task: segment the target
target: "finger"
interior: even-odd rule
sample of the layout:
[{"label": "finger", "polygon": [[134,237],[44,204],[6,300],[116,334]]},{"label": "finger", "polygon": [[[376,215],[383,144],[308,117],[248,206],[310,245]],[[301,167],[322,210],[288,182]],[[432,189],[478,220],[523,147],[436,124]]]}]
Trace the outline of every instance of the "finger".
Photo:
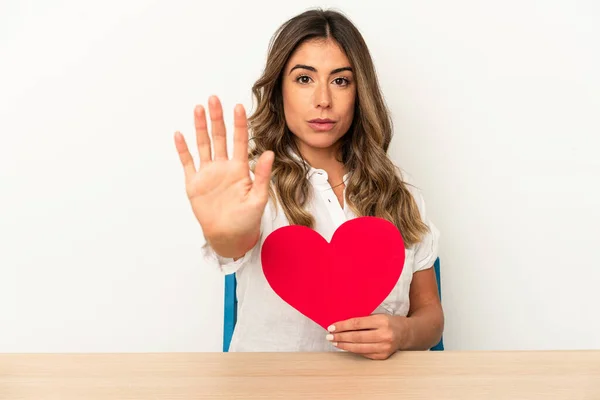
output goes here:
[{"label": "finger", "polygon": [[197,106],[194,111],[194,120],[196,132],[196,139],[200,160],[200,167],[207,163],[211,161],[211,144],[208,132],[207,126],[205,109],[201,106]]},{"label": "finger", "polygon": [[211,122],[211,129],[214,151],[214,160],[224,159],[228,160],[226,137],[226,131],[223,116],[222,106],[220,100],[215,96],[211,96],[209,100],[209,110]]},{"label": "finger", "polygon": [[358,354],[364,354],[379,353],[381,350],[381,345],[377,343],[360,343],[340,342],[336,343],[338,344],[333,344],[339,349]]},{"label": "finger", "polygon": [[271,151],[265,151],[258,159],[254,172],[255,177],[252,190],[252,195],[263,201],[267,199],[270,182],[272,167],[274,159],[274,153]]},{"label": "finger", "polygon": [[378,330],[359,330],[355,331],[350,331],[338,333],[330,334],[326,335],[326,339],[331,341],[335,343],[336,342],[369,343],[376,343],[382,341],[381,334]]},{"label": "finger", "polygon": [[177,150],[179,155],[180,160],[184,170],[186,181],[190,179],[196,171],[193,159],[190,153],[187,145],[185,140],[183,136],[180,132],[176,132],[174,136],[175,144]]},{"label": "finger", "polygon": [[234,114],[234,143],[233,158],[246,163],[248,162],[248,128],[246,114],[244,107],[240,104],[235,107]]},{"label": "finger", "polygon": [[378,329],[381,325],[380,317],[377,315],[369,315],[371,316],[353,318],[335,323],[328,328],[328,332],[340,332],[361,330],[370,329]]}]

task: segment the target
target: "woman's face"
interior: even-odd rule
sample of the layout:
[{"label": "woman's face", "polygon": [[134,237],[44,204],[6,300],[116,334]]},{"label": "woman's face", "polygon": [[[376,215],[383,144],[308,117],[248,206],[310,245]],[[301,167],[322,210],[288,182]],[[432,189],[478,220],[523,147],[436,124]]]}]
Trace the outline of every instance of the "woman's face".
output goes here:
[{"label": "woman's face", "polygon": [[350,63],[344,52],[335,41],[319,39],[305,42],[297,48],[288,61],[284,69],[282,80],[283,103],[286,122],[288,127],[295,137],[301,152],[311,151],[330,148],[347,132],[353,120],[356,94],[356,87]]}]

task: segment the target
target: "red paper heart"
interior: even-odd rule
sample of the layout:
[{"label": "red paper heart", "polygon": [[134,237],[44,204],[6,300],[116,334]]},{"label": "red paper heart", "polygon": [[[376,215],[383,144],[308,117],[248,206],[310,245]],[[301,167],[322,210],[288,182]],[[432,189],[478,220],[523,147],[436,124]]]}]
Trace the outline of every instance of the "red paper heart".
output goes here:
[{"label": "red paper heart", "polygon": [[333,323],[355,317],[369,316],[390,293],[399,279],[404,265],[405,255],[404,242],[398,229],[389,221],[376,217],[359,217],[347,221],[337,229],[329,243],[317,232],[307,227],[295,225],[278,228],[265,239],[261,252],[263,272],[272,289],[285,301],[301,313],[326,329]]}]

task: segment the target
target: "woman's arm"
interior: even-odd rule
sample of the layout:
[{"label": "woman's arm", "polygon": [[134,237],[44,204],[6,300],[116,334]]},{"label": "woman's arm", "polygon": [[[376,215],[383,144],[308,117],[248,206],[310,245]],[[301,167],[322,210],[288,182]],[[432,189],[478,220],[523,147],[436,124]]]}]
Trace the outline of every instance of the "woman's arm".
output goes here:
[{"label": "woman's arm", "polygon": [[426,350],[436,345],[442,337],[444,326],[444,314],[438,294],[438,288],[434,268],[429,268],[414,273],[410,288],[410,309],[407,317],[404,317],[404,327],[401,334],[402,338],[399,345],[399,350]]}]

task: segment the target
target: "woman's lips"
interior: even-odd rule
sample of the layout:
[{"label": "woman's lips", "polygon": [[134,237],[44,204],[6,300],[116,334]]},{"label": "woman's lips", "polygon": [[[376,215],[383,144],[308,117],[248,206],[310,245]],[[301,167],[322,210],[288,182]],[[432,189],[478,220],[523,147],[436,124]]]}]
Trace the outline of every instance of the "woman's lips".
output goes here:
[{"label": "woman's lips", "polygon": [[321,132],[330,130],[334,127],[335,123],[335,122],[331,120],[312,120],[307,122],[309,125],[313,130]]}]

